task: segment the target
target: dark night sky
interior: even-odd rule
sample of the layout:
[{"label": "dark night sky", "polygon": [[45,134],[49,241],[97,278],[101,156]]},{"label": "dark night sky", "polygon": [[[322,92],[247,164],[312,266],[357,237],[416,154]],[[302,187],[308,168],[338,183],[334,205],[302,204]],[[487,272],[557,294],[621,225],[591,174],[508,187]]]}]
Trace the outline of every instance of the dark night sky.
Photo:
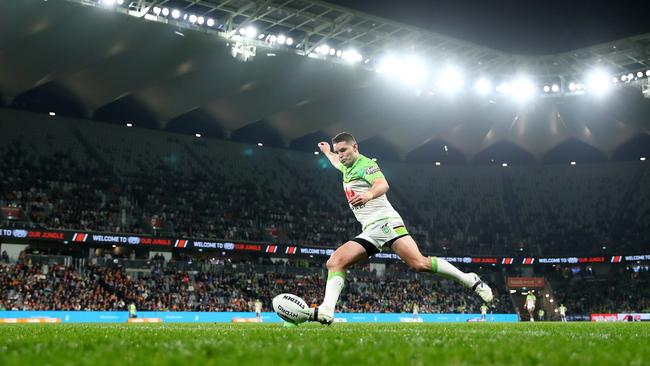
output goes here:
[{"label": "dark night sky", "polygon": [[422,28],[445,35],[508,52],[533,55],[561,52],[627,37],[650,32],[650,0],[641,1],[565,0],[433,0],[427,1],[405,0],[325,0],[328,2]]}]

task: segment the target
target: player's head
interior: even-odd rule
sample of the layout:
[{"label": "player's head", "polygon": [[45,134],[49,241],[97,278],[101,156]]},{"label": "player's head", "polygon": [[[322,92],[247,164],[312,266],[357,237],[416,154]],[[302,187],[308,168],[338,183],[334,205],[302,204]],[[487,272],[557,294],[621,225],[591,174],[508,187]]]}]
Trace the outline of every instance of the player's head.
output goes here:
[{"label": "player's head", "polygon": [[346,132],[343,132],[336,135],[332,140],[334,151],[338,156],[340,162],[344,165],[349,167],[354,164],[359,154],[358,145],[354,137],[350,133]]}]

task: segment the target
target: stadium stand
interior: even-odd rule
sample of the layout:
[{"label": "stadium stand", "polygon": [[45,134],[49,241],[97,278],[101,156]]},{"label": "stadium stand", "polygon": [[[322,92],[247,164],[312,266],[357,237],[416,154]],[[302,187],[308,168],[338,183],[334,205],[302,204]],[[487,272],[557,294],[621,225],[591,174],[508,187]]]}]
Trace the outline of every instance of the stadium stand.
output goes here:
[{"label": "stadium stand", "polygon": [[[337,172],[330,168],[321,156],[294,151],[98,123],[42,116],[23,112],[3,111],[3,121],[8,127],[0,139],[0,164],[2,220],[8,225],[134,233],[171,234],[182,236],[334,246],[356,235],[360,229],[347,208]],[[599,164],[524,166],[441,166],[387,162],[380,162],[391,184],[389,198],[404,217],[409,229],[424,250],[437,253],[468,253],[474,255],[510,255],[514,253],[541,255],[580,255],[605,250],[641,250],[650,234],[650,167],[639,161]]]}]

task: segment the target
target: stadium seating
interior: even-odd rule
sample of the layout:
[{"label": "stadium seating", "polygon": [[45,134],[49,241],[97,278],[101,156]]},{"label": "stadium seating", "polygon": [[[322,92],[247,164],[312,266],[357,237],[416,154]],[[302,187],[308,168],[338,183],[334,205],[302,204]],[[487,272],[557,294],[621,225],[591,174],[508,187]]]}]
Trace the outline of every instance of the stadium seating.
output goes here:
[{"label": "stadium seating", "polygon": [[[360,228],[348,208],[341,190],[340,177],[322,155],[92,122],[2,110],[3,133],[0,137],[0,179],[0,206],[5,208],[0,213],[5,225],[142,233],[328,246],[335,246],[357,235]],[[488,255],[587,255],[608,251],[642,251],[650,232],[650,166],[639,161],[618,163],[522,166],[441,166],[387,162],[379,162],[391,185],[388,197],[404,218],[408,228],[423,249],[433,253]],[[8,218],[10,208],[21,209],[24,219]]]}]

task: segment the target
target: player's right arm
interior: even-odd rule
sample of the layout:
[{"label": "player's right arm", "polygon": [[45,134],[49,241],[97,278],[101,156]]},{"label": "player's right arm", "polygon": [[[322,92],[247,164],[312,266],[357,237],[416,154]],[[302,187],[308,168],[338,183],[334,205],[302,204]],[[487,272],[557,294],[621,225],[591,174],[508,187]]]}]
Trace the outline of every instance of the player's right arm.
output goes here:
[{"label": "player's right arm", "polygon": [[337,154],[331,151],[331,147],[329,143],[324,141],[318,142],[318,146],[322,153],[327,157],[330,162],[335,168],[339,169],[340,162]]}]

